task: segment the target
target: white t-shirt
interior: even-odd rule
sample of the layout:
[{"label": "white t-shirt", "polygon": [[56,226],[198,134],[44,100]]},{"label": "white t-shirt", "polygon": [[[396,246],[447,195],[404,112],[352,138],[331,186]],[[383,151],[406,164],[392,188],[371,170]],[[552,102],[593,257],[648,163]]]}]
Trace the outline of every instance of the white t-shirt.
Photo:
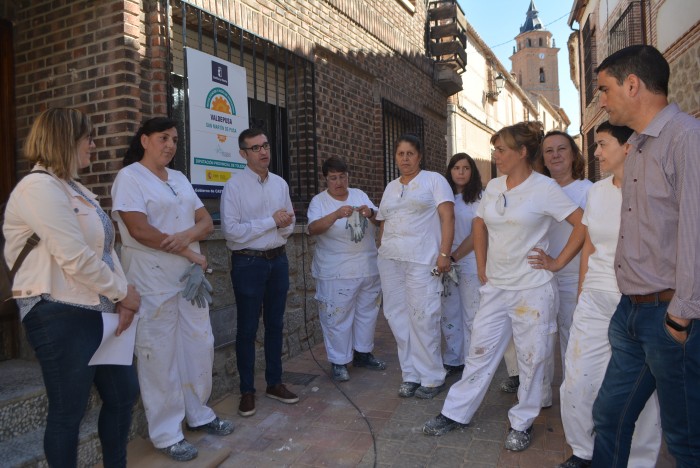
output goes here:
[{"label": "white t-shirt", "polygon": [[[183,288],[179,279],[190,264],[184,257],[153,249],[138,242],[129,233],[117,211],[146,213],[149,224],[164,233],[171,234],[191,228],[195,223],[195,211],[203,206],[187,178],[178,171],[167,168],[168,181],[164,182],[140,163],[134,163],[118,171],[111,192],[113,201],[112,218],[117,221],[122,240],[121,259],[128,281],[134,284],[142,295],[173,294],[178,292]],[[189,247],[194,251],[199,252],[199,242],[192,242]]]},{"label": "white t-shirt", "polygon": [[[549,247],[548,254],[554,258],[558,257],[565,246],[574,227],[566,221],[563,221],[552,224],[549,234]],[[571,201],[583,210],[585,207],[588,192],[593,183],[585,178],[584,180],[575,180],[562,188]],[[580,252],[561,270],[557,274],[558,277],[566,277],[574,279],[579,276],[580,256]]]},{"label": "white t-shirt", "polygon": [[[486,274],[491,284],[502,289],[515,290],[523,290],[539,286],[552,279],[552,273],[546,270],[532,268],[527,261],[527,257],[531,250],[536,247],[548,252],[548,232],[552,223],[563,220],[577,208],[555,181],[534,171],[525,181],[511,190],[506,189],[506,175],[489,181],[477,211],[477,216],[483,219],[488,229],[488,245]],[[503,214],[499,214],[496,204],[500,194],[504,194],[506,202]]]},{"label": "white t-shirt", "polygon": [[427,265],[436,265],[441,239],[441,225],[437,207],[444,202],[454,203],[454,195],[446,179],[441,175],[432,171],[421,170],[419,174],[405,186],[400,183],[400,178],[389,183],[384,192],[377,217],[384,225],[379,254],[382,258],[411,262]]},{"label": "white t-shirt", "polygon": [[[371,221],[367,220],[367,227],[362,242],[356,243],[351,239],[351,231],[346,227],[348,218],[340,218],[325,233],[316,236],[316,245],[312,265],[312,276],[317,279],[352,279],[378,275],[376,239],[376,227]],[[346,201],[339,201],[330,196],[326,190],[314,196],[310,203],[307,215],[309,224],[320,219],[346,205],[357,207],[364,205],[376,211],[376,207],[362,190],[350,188]]]},{"label": "white t-shirt", "polygon": [[619,293],[614,267],[614,260],[617,246],[620,227],[620,215],[622,199],[621,189],[613,185],[612,181],[613,177],[611,176],[594,184],[589,191],[588,198],[582,221],[586,225],[595,250],[588,258],[588,269],[583,284],[583,288]]},{"label": "white t-shirt", "polygon": [[[480,201],[478,199],[474,202],[468,204],[464,202],[462,194],[455,194],[455,231],[452,251],[454,252],[461,243],[471,234],[472,228],[472,222],[476,214]],[[472,251],[456,263],[462,267],[462,272],[473,274],[477,274],[476,260],[474,251]]]}]

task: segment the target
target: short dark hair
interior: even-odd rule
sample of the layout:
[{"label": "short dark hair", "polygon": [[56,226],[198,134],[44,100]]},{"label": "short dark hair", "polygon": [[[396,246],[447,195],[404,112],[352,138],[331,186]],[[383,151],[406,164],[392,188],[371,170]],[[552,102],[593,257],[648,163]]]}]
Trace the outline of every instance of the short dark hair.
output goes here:
[{"label": "short dark hair", "polygon": [[416,150],[421,157],[422,155],[422,144],[420,138],[416,135],[412,133],[405,133],[398,138],[395,143],[394,148],[394,155],[400,143],[406,142],[412,145]]},{"label": "short dark hair", "polygon": [[146,135],[148,136],[154,133],[161,132],[177,126],[178,121],[167,117],[155,117],[144,122],[131,140],[130,144],[125,153],[123,160],[123,166],[125,167],[142,159],[145,151],[141,143],[141,136]]},{"label": "short dark hair", "polygon": [[633,45],[622,49],[610,55],[595,69],[596,74],[602,71],[615,78],[620,86],[630,73],[636,75],[652,93],[668,96],[668,85],[670,74],[670,68],[668,62],[658,50],[652,46],[646,45]]},{"label": "short dark hair", "polygon": [[331,156],[323,162],[322,167],[322,173],[325,178],[329,172],[348,173],[348,167],[346,163],[342,158],[335,156]]},{"label": "short dark hair", "polygon": [[610,134],[617,139],[618,143],[621,145],[625,144],[633,133],[634,131],[630,128],[626,126],[620,126],[612,125],[609,121],[605,121],[599,125],[596,129],[596,133],[605,132]]},{"label": "short dark hair", "polygon": [[462,192],[462,197],[465,203],[469,204],[474,202],[481,198],[481,194],[483,190],[483,185],[479,171],[473,158],[465,152],[454,154],[448,164],[445,176],[454,194],[456,191],[456,185],[451,175],[451,171],[458,162],[462,160],[467,160],[471,170],[470,178]]},{"label": "short dark hair", "polygon": [[240,133],[238,137],[238,141],[239,149],[244,149],[245,140],[249,138],[253,138],[260,135],[264,135],[267,136],[264,130],[260,128],[248,128]]},{"label": "short dark hair", "polygon": [[[572,176],[574,180],[583,180],[585,177],[585,160],[581,150],[572,136],[565,132],[558,130],[551,130],[545,134],[541,144],[542,157],[544,154],[544,142],[548,137],[555,136],[562,136],[566,138],[570,145],[573,157],[572,172]],[[546,176],[551,177],[549,170],[545,166],[543,171]]]}]

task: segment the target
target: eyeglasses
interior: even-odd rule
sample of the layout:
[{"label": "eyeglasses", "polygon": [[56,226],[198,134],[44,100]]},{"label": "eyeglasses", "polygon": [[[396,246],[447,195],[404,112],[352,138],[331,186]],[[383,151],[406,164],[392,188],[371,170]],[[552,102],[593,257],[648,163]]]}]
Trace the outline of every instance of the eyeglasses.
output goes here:
[{"label": "eyeglasses", "polygon": [[173,195],[177,197],[178,195],[177,193],[172,186],[168,182],[164,181],[165,185],[166,184],[173,194]]},{"label": "eyeglasses", "polygon": [[507,200],[505,194],[506,193],[500,193],[497,198],[495,208],[496,208],[496,212],[500,215],[504,215],[507,205]]},{"label": "eyeglasses", "polygon": [[258,153],[263,149],[267,152],[270,148],[270,144],[266,142],[267,143],[265,143],[261,145],[254,145],[248,148],[243,147],[239,149],[245,150],[249,150],[253,152],[254,153]]}]

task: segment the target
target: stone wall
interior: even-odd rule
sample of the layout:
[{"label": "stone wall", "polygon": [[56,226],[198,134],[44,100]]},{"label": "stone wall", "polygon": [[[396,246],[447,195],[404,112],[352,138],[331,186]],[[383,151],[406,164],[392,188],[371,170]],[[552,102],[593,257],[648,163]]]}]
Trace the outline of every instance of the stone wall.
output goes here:
[{"label": "stone wall", "polygon": [[[219,228],[208,240],[202,243],[203,251],[207,256],[210,267],[215,271],[208,277],[214,289],[213,302],[210,311],[213,332],[215,337],[214,388],[212,398],[216,399],[231,390],[238,391],[238,377],[234,347],[236,328],[236,318],[235,301],[230,278],[230,253],[227,249]],[[304,233],[306,226],[297,225],[294,234],[288,239],[286,250],[290,267],[290,287],[287,298],[283,345],[283,361],[322,341],[322,334],[318,318],[317,304],[314,299],[315,283],[310,271],[314,241]],[[256,344],[256,367],[261,373],[265,367],[263,348],[263,337],[264,327],[261,319]]]}]

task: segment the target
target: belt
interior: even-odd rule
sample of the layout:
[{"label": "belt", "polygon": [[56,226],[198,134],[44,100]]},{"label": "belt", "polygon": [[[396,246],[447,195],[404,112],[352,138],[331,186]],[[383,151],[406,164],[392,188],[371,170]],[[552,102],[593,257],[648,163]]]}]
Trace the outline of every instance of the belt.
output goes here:
[{"label": "belt", "polygon": [[643,295],[629,295],[630,300],[634,304],[653,303],[670,302],[675,294],[675,289],[667,289],[662,291],[654,293]]},{"label": "belt", "polygon": [[251,256],[258,257],[262,257],[269,260],[273,259],[285,253],[285,247],[283,244],[282,246],[272,249],[264,251],[258,250],[247,249],[235,250],[232,251],[232,254],[237,255]]}]

